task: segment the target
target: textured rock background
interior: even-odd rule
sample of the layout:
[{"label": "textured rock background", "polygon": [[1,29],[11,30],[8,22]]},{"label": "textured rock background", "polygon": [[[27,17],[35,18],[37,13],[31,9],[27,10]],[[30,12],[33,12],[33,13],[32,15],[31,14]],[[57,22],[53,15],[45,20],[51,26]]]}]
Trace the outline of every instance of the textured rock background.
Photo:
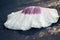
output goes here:
[{"label": "textured rock background", "polygon": [[19,30],[21,31],[12,30],[5,28],[4,24],[3,26],[4,23],[7,19],[7,15],[11,13],[12,12],[14,12],[22,9],[28,6],[32,6],[32,5],[45,7],[52,8],[56,8],[58,11],[60,17],[60,1],[60,0],[0,0],[0,40],[60,40],[60,19],[59,17],[59,21],[55,24],[52,24],[51,26],[47,28],[35,29],[33,28],[27,31],[23,31]]}]

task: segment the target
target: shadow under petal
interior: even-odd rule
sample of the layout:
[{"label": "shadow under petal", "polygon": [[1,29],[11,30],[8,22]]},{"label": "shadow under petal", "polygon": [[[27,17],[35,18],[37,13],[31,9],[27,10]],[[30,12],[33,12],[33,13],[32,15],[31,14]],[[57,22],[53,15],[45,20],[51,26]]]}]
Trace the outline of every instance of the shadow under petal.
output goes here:
[{"label": "shadow under petal", "polygon": [[20,34],[25,35],[33,35],[38,32],[45,29],[46,28],[39,28],[41,29],[35,28],[31,28],[30,30],[24,31],[19,30],[21,31],[16,31]]}]

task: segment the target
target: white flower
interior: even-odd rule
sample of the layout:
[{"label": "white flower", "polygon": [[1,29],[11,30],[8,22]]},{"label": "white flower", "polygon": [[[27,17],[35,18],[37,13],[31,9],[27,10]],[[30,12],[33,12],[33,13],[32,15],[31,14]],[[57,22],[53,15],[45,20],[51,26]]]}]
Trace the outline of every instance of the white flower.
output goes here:
[{"label": "white flower", "polygon": [[45,8],[37,6],[29,6],[31,7],[27,7],[24,9],[16,12],[12,12],[12,13],[8,15],[7,21],[4,23],[5,27],[10,28],[8,29],[21,30],[28,30],[33,27],[36,28],[47,27],[51,25],[52,23],[56,23],[58,21],[59,17],[58,13],[56,9]]}]

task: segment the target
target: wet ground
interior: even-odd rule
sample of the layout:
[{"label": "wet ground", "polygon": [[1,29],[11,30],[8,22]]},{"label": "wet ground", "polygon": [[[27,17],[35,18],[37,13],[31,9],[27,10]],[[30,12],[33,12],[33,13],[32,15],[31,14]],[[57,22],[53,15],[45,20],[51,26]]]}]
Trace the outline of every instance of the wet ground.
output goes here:
[{"label": "wet ground", "polygon": [[51,8],[55,8],[59,11],[58,12],[60,16],[60,1],[59,3],[60,0],[0,0],[0,40],[60,40],[60,17],[57,23],[56,24],[52,24],[51,26],[47,28],[35,29],[33,28],[27,31],[23,31],[19,30],[21,31],[13,30],[12,30],[5,28],[4,24],[3,26],[4,23],[7,19],[7,15],[11,13],[11,12],[15,12],[24,8],[28,6],[32,6],[32,5],[46,7]]}]

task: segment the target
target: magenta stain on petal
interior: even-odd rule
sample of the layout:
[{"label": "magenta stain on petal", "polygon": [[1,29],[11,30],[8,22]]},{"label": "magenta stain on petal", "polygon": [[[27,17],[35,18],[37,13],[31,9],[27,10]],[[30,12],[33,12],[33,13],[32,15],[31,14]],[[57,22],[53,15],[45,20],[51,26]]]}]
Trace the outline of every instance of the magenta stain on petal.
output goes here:
[{"label": "magenta stain on petal", "polygon": [[27,14],[37,14],[41,13],[41,11],[40,7],[28,7],[24,9],[23,9],[22,13]]},{"label": "magenta stain on petal", "polygon": [[35,7],[33,11],[34,14],[37,14],[41,12],[41,9],[39,7]]},{"label": "magenta stain on petal", "polygon": [[32,8],[27,8],[23,10],[22,13],[29,14],[31,13]]}]

